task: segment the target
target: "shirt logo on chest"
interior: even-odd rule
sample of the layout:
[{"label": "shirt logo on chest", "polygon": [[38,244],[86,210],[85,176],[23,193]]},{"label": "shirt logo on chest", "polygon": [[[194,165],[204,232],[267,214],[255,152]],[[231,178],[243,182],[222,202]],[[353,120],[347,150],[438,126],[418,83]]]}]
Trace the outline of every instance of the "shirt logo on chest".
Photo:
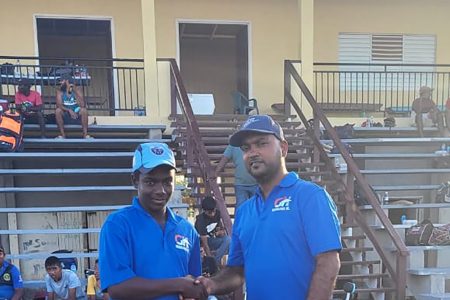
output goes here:
[{"label": "shirt logo on chest", "polygon": [[6,273],[3,275],[3,280],[6,281],[10,281],[11,279],[10,274]]},{"label": "shirt logo on chest", "polygon": [[285,196],[275,199],[274,203],[274,207],[272,208],[272,212],[281,211],[286,211],[290,210],[290,202],[292,201],[290,197]]},{"label": "shirt logo on chest", "polygon": [[176,234],[175,237],[175,247],[178,249],[185,250],[183,251],[189,252],[190,244],[188,238],[182,235]]}]

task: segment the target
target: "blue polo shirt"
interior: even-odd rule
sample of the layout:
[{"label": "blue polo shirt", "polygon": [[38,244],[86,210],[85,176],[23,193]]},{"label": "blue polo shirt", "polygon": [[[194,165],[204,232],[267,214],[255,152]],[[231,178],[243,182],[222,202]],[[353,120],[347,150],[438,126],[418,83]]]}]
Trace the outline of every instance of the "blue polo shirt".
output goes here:
[{"label": "blue polo shirt", "polygon": [[23,282],[19,271],[18,268],[13,265],[11,269],[10,270],[11,276],[4,273],[7,267],[11,264],[5,260],[3,263],[2,267],[0,267],[0,276],[2,276],[4,281],[8,282],[12,281],[12,285],[0,285],[0,299],[10,299],[14,296],[15,289],[22,288],[23,288]]},{"label": "blue polo shirt", "polygon": [[341,249],[340,232],[340,227],[336,212],[336,207],[330,196],[320,187],[310,182],[301,180],[296,173],[291,172],[285,176],[279,185],[275,187],[264,202],[260,188],[255,195],[239,207],[234,224],[228,262],[228,266],[244,266],[248,300],[291,300],[306,299],[312,275],[315,269],[315,256],[328,251]]},{"label": "blue polo shirt", "polygon": [[[103,225],[100,236],[100,249],[99,262],[102,290],[135,277],[141,277],[151,279],[158,279],[183,277],[189,274],[195,276],[201,275],[201,265],[199,236],[191,224],[184,219],[174,214],[171,209],[167,208],[167,219],[164,231],[152,216],[141,207],[136,196],[131,206],[122,209],[110,215]],[[160,300],[178,300],[178,295],[169,295],[164,297],[154,298]]]}]

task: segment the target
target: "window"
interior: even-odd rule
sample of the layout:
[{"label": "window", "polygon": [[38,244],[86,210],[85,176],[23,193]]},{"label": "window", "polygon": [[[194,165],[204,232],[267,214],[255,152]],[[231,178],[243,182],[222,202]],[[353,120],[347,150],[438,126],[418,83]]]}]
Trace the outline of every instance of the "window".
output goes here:
[{"label": "window", "polygon": [[433,66],[409,66],[406,64],[429,64],[431,65],[435,63],[435,48],[436,40],[434,35],[413,35],[391,34],[375,34],[341,33],[339,36],[339,62],[350,65],[340,65],[340,83],[341,89],[348,90],[372,90],[376,89],[399,90],[416,90],[423,85],[433,86]]}]

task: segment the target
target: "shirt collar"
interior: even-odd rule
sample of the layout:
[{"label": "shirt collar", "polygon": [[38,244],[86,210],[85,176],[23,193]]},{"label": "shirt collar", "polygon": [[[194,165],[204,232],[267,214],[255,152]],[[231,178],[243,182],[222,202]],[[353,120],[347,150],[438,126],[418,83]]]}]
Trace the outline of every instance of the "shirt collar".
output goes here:
[{"label": "shirt collar", "polygon": [[[274,189],[278,187],[287,188],[293,186],[299,179],[299,177],[297,173],[293,172],[289,172],[289,173],[285,175],[281,181]],[[263,194],[263,193],[260,186],[258,186],[255,193],[257,197],[255,198],[259,199],[264,202],[263,199],[264,199]]]},{"label": "shirt collar", "polygon": [[[176,224],[179,223],[179,222],[176,217],[174,212],[167,206],[166,205],[167,221],[167,222],[171,222]],[[141,205],[137,196],[136,195],[133,199],[132,206],[141,211],[152,218],[153,219],[154,219]]]},{"label": "shirt collar", "polygon": [[293,172],[289,172],[282,180],[279,185],[281,187],[286,188],[291,186],[295,184],[299,178],[297,173]]}]

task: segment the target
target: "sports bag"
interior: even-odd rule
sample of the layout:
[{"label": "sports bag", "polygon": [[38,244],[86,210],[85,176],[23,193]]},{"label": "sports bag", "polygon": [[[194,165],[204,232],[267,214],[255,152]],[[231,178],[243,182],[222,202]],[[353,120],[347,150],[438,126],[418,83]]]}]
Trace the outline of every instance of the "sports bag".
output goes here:
[{"label": "sports bag", "polygon": [[[347,124],[340,126],[334,126],[334,130],[335,129],[337,134],[340,139],[349,139],[353,138],[354,128],[353,128],[355,124],[351,124],[347,123]],[[321,139],[326,139],[326,140],[330,139],[329,135],[328,135],[327,131],[325,131],[322,136]]]},{"label": "sports bag", "polygon": [[431,245],[441,246],[446,245],[450,245],[450,224],[447,224],[439,227],[435,227],[432,231],[428,244]]},{"label": "sports bag", "polygon": [[405,243],[407,246],[411,246],[428,245],[428,242],[432,233],[434,227],[430,220],[424,220],[421,224],[417,225],[415,225],[407,229],[405,233]]},{"label": "sports bag", "polygon": [[0,114],[0,152],[12,152],[21,151],[23,148],[23,118],[21,114],[13,110],[9,110]]}]

